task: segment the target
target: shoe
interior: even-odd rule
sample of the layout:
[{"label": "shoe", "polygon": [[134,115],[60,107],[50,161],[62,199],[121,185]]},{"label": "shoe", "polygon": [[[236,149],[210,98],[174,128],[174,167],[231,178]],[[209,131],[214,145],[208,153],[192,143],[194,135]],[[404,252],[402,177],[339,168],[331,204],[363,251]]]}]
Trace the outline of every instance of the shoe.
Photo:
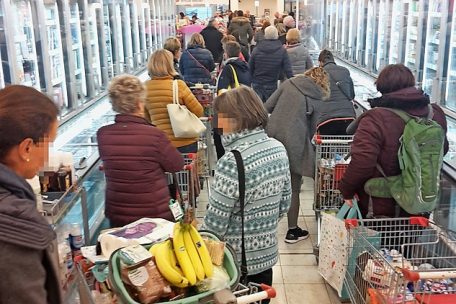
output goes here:
[{"label": "shoe", "polygon": [[308,231],[304,230],[303,230],[299,227],[293,229],[289,229],[286,235],[285,242],[290,243],[295,243],[308,238],[310,236],[309,235]]}]

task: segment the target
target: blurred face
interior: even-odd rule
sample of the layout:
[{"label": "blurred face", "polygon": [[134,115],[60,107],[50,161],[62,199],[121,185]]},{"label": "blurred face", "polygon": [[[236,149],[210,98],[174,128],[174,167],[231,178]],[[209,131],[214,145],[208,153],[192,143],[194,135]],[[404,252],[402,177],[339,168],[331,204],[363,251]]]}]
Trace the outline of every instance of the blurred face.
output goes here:
[{"label": "blurred face", "polygon": [[236,121],[235,119],[228,116],[224,113],[218,113],[217,118],[217,126],[218,130],[221,135],[226,135],[232,133],[236,130]]},{"label": "blurred face", "polygon": [[58,123],[56,119],[50,126],[49,133],[43,138],[38,142],[34,142],[30,139],[25,139],[24,141],[29,140],[29,143],[25,146],[26,154],[26,159],[24,167],[24,176],[23,177],[28,179],[33,178],[44,165],[46,163],[49,161],[49,148],[55,140],[57,133]]}]

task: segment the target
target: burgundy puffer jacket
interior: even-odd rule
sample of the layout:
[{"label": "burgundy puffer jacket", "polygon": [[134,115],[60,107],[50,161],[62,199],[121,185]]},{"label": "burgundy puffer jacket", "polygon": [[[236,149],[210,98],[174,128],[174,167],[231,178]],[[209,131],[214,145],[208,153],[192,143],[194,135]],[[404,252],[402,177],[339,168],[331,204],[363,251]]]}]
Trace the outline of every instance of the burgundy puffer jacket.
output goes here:
[{"label": "burgundy puffer jacket", "polygon": [[147,122],[144,118],[131,115],[118,114],[114,124],[100,128],[97,133],[99,153],[103,163],[107,186],[106,191],[105,216],[111,221],[111,226],[122,226],[144,217],[161,218],[173,220],[169,207],[170,196],[165,172],[175,172],[181,170],[184,165],[182,156],[172,145],[163,132]]},{"label": "burgundy puffer jacket", "polygon": [[[366,112],[360,118],[351,149],[351,161],[341,181],[339,187],[345,199],[351,199],[357,193],[359,197],[359,206],[363,215],[366,216],[368,212],[369,198],[362,187],[369,178],[382,176],[376,167],[377,163],[381,166],[388,177],[400,174],[400,170],[397,155],[400,144],[399,139],[403,132],[405,125],[404,121],[393,112],[380,108],[375,108]],[[374,107],[383,107],[401,109],[412,115],[426,117],[428,112],[429,97],[418,89],[412,87],[393,92],[376,99],[370,104]],[[379,198],[373,197],[373,212],[375,217],[381,216],[396,217],[396,203],[393,199]],[[447,125],[445,115],[439,105],[433,104],[434,120],[441,125],[445,132],[444,154],[448,153],[448,141],[446,137]],[[400,216],[409,216],[404,210],[400,209]]]}]

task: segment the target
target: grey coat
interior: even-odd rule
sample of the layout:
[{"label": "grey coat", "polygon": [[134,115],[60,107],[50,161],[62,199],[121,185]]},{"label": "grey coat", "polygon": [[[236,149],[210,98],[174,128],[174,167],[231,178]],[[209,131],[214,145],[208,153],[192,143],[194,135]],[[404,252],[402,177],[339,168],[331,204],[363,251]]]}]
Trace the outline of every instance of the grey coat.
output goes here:
[{"label": "grey coat", "polygon": [[321,109],[321,115],[317,122],[317,124],[333,118],[355,117],[355,114],[352,101],[355,97],[353,81],[350,76],[349,70],[344,67],[336,65],[334,62],[327,62],[323,67],[329,75],[331,93],[330,98],[326,101]]},{"label": "grey coat", "polygon": [[308,51],[301,43],[291,45],[287,45],[286,48],[290,61],[293,73],[295,76],[303,73],[307,70],[313,67],[313,63]]},{"label": "grey coat", "polygon": [[303,176],[314,177],[315,172],[315,152],[314,147],[311,141],[316,129],[316,122],[320,114],[320,108],[322,104],[323,93],[320,87],[314,83],[311,79],[303,75],[298,75],[284,82],[265,103],[266,110],[271,113],[267,127],[267,134],[272,137],[280,141],[285,147],[287,151],[289,159],[291,172]]},{"label": "grey coat", "polygon": [[40,215],[36,209],[36,205],[34,193],[28,183],[14,172],[4,165],[0,163],[0,271],[1,275],[0,286],[0,304],[15,303],[58,304],[62,303],[59,279],[54,257],[56,248],[53,243],[56,235],[45,218]]}]

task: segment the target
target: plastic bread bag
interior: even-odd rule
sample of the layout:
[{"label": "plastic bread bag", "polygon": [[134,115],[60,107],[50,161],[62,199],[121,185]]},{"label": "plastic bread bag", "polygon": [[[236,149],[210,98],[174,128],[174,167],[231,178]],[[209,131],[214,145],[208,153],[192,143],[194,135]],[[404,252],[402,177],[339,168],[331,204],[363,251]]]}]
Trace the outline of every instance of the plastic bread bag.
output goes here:
[{"label": "plastic bread bag", "polygon": [[213,274],[212,276],[201,281],[197,283],[195,287],[196,287],[197,292],[200,293],[208,291],[216,291],[227,288],[230,288],[230,278],[228,274],[225,269],[221,266],[218,266],[214,265],[214,269]]},{"label": "plastic bread bag", "polygon": [[137,299],[141,303],[146,304],[155,303],[162,297],[168,296],[171,292],[171,288],[161,275],[152,259],[147,260],[134,265],[126,265],[122,263],[121,277],[123,282],[127,285],[129,285],[133,291],[132,296]]}]

